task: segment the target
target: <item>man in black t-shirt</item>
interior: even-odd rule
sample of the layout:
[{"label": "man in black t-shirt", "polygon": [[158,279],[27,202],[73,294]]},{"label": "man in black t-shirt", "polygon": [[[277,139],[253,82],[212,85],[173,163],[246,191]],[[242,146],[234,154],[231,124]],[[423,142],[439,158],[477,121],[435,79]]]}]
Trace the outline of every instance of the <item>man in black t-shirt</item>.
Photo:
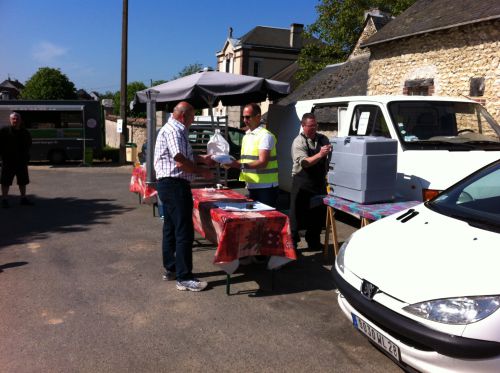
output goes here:
[{"label": "man in black t-shirt", "polygon": [[0,150],[2,161],[2,170],[0,179],[2,194],[2,207],[7,208],[10,206],[7,198],[10,187],[15,176],[17,178],[17,182],[21,196],[21,205],[31,205],[34,203],[26,197],[26,185],[29,184],[28,164],[29,158],[29,152],[32,142],[31,135],[22,125],[20,113],[14,112],[10,114],[10,126],[5,127],[0,130]]}]

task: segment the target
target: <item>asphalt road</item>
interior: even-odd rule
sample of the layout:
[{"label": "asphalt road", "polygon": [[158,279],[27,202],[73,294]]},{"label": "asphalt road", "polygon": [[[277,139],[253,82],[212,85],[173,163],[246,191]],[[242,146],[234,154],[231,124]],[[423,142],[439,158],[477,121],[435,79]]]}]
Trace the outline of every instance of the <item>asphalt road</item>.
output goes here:
[{"label": "asphalt road", "polygon": [[[19,205],[17,188],[12,189],[12,208],[0,210],[0,372],[276,372],[401,372],[399,368],[355,330],[339,309],[330,273],[331,264],[324,263],[321,252],[304,252],[304,257],[280,270],[275,278],[275,289],[271,292],[270,273],[261,265],[244,266],[233,276],[232,295],[225,296],[225,274],[213,264],[214,246],[201,239],[194,250],[194,269],[197,276],[209,282],[208,290],[200,293],[177,292],[174,282],[163,282],[160,249],[162,220],[153,217],[151,206],[138,204],[137,196],[127,191],[132,167],[67,167],[31,166],[30,173],[32,181],[28,189],[37,204],[32,207]],[[352,226],[338,223],[341,241],[354,230]]]}]

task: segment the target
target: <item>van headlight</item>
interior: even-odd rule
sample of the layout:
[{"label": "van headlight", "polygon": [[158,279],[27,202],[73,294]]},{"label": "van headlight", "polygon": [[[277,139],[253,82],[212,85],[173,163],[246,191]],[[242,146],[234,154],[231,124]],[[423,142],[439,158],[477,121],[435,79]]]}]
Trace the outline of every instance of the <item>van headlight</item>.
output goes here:
[{"label": "van headlight", "polygon": [[336,263],[339,269],[343,274],[344,272],[344,258],[346,249],[352,236],[352,234],[349,238],[344,241],[336,257]]},{"label": "van headlight", "polygon": [[428,301],[417,303],[404,307],[403,310],[420,317],[429,320],[447,324],[463,325],[475,322],[485,318],[495,312],[500,306],[500,296],[479,296],[475,297],[465,297],[442,299]]}]

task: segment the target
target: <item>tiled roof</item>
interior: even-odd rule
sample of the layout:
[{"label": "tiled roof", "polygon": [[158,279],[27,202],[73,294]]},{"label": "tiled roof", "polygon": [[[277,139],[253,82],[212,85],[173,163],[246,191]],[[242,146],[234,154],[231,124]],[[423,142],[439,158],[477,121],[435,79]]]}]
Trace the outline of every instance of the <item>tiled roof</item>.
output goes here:
[{"label": "tiled roof", "polygon": [[305,38],[303,32],[303,24],[294,24],[289,28],[280,28],[265,26],[257,26],[239,38],[234,38],[231,34],[226,40],[223,49],[215,54],[219,55],[223,51],[228,43],[234,48],[239,47],[256,47],[279,48],[288,49],[292,51],[297,52],[302,48],[300,47],[291,48],[290,43],[290,39],[291,29],[293,26],[297,27],[296,32],[301,32],[302,44],[315,43],[319,43],[318,39],[314,38]]},{"label": "tiled roof", "polygon": [[83,89],[78,89],[76,92],[76,94],[79,99],[82,99],[86,100],[91,99],[91,96]]},{"label": "tiled roof", "polygon": [[292,91],[293,90],[297,87],[297,83],[298,84],[294,78],[295,74],[298,70],[298,63],[299,62],[295,61],[294,62],[288,65],[288,66],[281,70],[277,73],[268,79],[286,82],[290,83],[290,87]]},{"label": "tiled roof", "polygon": [[418,0],[404,12],[394,19],[364,43],[361,45],[364,47],[382,43],[415,35],[446,29],[463,25],[497,19],[500,18],[500,0]]},{"label": "tiled roof", "polygon": [[290,29],[278,28],[263,26],[257,26],[251,30],[239,39],[241,44],[247,44],[278,47],[285,48],[290,48]]},{"label": "tiled roof", "polygon": [[[368,71],[370,54],[369,50],[360,50],[356,47],[346,62],[336,64],[327,66],[284,98],[277,103],[284,106],[300,100],[361,95],[366,95],[367,91]],[[370,20],[375,30],[379,30],[391,20],[390,16],[384,15],[378,15],[368,11],[364,26],[364,30],[370,30]]]},{"label": "tiled roof", "polygon": [[370,17],[377,31],[377,32],[388,23],[391,21],[391,18],[387,17],[376,16],[372,16]]},{"label": "tiled roof", "polygon": [[13,80],[7,79],[8,80],[4,80],[0,85],[0,87],[7,88],[13,88],[17,90],[22,90],[24,87],[24,85],[17,80]]},{"label": "tiled roof", "polygon": [[365,54],[352,58],[343,63],[332,65],[326,67],[300,86],[290,94],[278,102],[279,105],[287,105],[302,100],[323,98],[362,95],[366,95],[367,89],[369,58],[369,54]]}]

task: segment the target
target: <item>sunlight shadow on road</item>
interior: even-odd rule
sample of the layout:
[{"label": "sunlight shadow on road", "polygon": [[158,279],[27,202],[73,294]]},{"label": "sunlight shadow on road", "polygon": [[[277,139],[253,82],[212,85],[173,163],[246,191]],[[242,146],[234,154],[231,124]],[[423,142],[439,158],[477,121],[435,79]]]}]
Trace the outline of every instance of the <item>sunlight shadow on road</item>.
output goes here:
[{"label": "sunlight shadow on road", "polygon": [[51,233],[60,233],[86,231],[90,229],[90,225],[101,224],[107,224],[111,217],[132,210],[118,204],[112,199],[89,199],[67,198],[55,198],[51,199],[37,198],[35,206],[22,206],[13,203],[11,208],[0,210],[0,219],[2,223],[0,239],[0,250],[10,245],[25,243],[30,241],[44,239]]}]

